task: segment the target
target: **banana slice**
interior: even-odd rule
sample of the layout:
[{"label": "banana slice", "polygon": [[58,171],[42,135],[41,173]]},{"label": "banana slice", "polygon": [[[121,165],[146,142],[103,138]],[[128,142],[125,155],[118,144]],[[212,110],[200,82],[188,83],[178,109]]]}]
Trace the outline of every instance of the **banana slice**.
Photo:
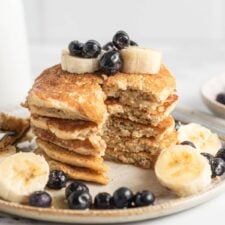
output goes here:
[{"label": "banana slice", "polygon": [[48,164],[45,159],[41,156],[37,155],[33,153],[17,153],[8,157],[0,163],[0,197],[6,200],[19,203],[27,201],[27,197],[34,191],[39,191],[44,189],[48,181],[49,173],[49,168]]},{"label": "banana slice", "polygon": [[99,58],[84,58],[73,56],[70,55],[68,50],[66,49],[65,48],[62,52],[61,59],[61,65],[63,70],[72,73],[80,74],[87,73],[92,73],[98,70],[99,68]]},{"label": "banana slice", "polygon": [[195,194],[201,191],[210,184],[211,180],[211,171],[210,166],[207,159],[203,156],[195,149],[189,146],[185,145],[176,145],[164,150],[163,150],[159,156],[155,165],[155,172],[157,177],[162,184],[167,187],[173,191],[179,196],[186,196],[190,195]]},{"label": "banana slice", "polygon": [[138,47],[130,47],[121,50],[121,54],[123,61],[123,63],[122,72],[126,73],[149,74],[156,74],[159,72],[161,64],[162,58],[162,53],[151,49],[147,49]]},{"label": "banana slice", "polygon": [[193,142],[199,151],[202,152],[211,153],[209,154],[215,155],[217,152],[222,146],[221,142],[218,136],[210,131],[210,130],[198,124],[194,123],[190,123],[190,124],[181,126],[178,131],[178,142],[180,143],[184,141],[189,141]]}]

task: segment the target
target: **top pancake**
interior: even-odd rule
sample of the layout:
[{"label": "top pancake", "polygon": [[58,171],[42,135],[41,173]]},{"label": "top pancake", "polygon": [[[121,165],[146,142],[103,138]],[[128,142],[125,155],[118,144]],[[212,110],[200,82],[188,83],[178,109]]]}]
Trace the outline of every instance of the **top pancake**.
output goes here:
[{"label": "top pancake", "polygon": [[171,73],[166,67],[165,65],[161,65],[161,68],[158,74],[153,75],[143,74],[130,74],[118,73],[113,76],[110,76],[104,83],[103,88],[107,96],[110,97],[119,98],[119,101],[126,104],[131,102],[136,103],[141,100],[147,100],[151,102],[157,102],[162,103],[175,91],[176,87],[176,81],[174,77]]},{"label": "top pancake", "polygon": [[28,106],[32,113],[32,110],[39,109],[39,114],[49,116],[49,112],[53,117],[58,117],[62,118],[87,120],[95,122],[99,124],[100,123],[104,122],[107,114],[106,107],[104,103],[105,95],[100,85],[103,83],[103,79],[99,76],[92,74],[83,74],[79,75],[75,74],[71,74],[67,72],[62,70],[60,65],[56,65],[46,70],[36,79],[32,88],[29,93],[27,100]]},{"label": "top pancake", "polygon": [[[32,114],[36,114],[44,116],[75,120],[82,120],[91,121],[97,124],[103,124],[106,120],[108,113],[107,114],[106,98],[114,100],[123,105],[128,105],[137,108],[149,108],[154,109],[162,105],[168,97],[174,94],[176,86],[176,82],[174,77],[166,67],[163,64],[158,74],[152,75],[118,73],[112,76],[104,77],[99,74],[72,74],[62,70],[60,65],[56,65],[46,70],[38,77],[29,93],[27,100],[27,104]],[[152,105],[154,108],[149,107]]]}]

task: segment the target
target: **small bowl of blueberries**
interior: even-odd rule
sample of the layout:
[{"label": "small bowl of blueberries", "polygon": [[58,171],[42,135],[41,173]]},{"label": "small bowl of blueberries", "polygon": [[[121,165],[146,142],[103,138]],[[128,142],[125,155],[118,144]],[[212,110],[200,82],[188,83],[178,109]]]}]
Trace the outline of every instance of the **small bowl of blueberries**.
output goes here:
[{"label": "small bowl of blueberries", "polygon": [[201,90],[201,93],[203,101],[208,108],[214,113],[218,116],[224,118],[225,120],[225,73],[221,75],[214,77],[210,80],[204,84]]}]

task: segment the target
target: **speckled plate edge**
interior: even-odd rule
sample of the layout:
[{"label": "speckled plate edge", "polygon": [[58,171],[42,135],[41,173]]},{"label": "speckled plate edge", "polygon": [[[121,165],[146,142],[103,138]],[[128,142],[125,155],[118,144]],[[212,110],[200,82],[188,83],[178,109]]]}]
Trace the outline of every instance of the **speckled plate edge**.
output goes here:
[{"label": "speckled plate edge", "polygon": [[59,222],[68,223],[91,224],[117,223],[126,222],[132,222],[139,221],[156,218],[180,212],[201,204],[215,197],[225,189],[225,178],[223,177],[213,182],[209,189],[199,194],[184,198],[179,198],[149,207],[135,208],[123,210],[89,210],[83,211],[62,209],[46,208],[36,208],[25,205],[15,203],[7,202],[3,200],[0,200],[0,211],[11,214],[23,217],[28,218],[44,221]]}]

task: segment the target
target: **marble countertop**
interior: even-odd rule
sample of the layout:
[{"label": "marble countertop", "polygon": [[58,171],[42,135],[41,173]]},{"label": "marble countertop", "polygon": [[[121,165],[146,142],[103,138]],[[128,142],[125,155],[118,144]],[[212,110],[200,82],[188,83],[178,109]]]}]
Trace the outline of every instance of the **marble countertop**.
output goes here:
[{"label": "marble countertop", "polygon": [[[210,77],[225,73],[225,43],[219,42],[208,42],[200,41],[186,42],[184,41],[171,44],[167,44],[155,43],[156,48],[161,49],[164,53],[164,61],[171,70],[177,79],[178,93],[180,97],[179,105],[181,106],[190,107],[205,112],[210,113],[202,102],[200,94],[200,88]],[[225,190],[224,193],[212,200],[202,205],[181,213],[149,221],[140,222],[133,224],[145,225],[149,224],[154,225],[172,225],[183,224],[181,225],[204,223],[204,225],[208,225],[213,222],[224,221],[225,195]],[[32,45],[31,48],[30,54],[33,78],[40,73],[40,71],[49,66],[58,63],[60,59],[59,52],[63,46],[59,44],[60,45]],[[0,224],[20,224],[29,225],[33,224],[42,225],[52,224],[54,223],[41,222],[13,217],[4,214],[0,214]]]}]

